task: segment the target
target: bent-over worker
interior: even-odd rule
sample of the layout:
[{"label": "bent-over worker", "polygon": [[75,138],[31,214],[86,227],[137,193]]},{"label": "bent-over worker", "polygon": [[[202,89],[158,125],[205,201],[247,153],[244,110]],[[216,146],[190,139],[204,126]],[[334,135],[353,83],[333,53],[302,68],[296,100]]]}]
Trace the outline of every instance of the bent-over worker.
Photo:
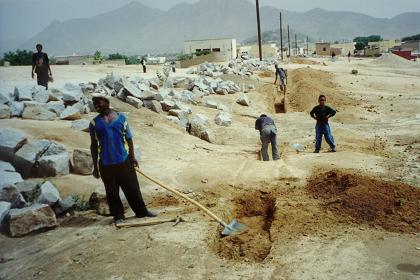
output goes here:
[{"label": "bent-over worker", "polygon": [[273,160],[279,160],[280,157],[277,145],[277,129],[273,119],[264,114],[263,114],[255,121],[255,129],[260,131],[260,138],[262,143],[261,154],[262,152],[262,157],[264,161],[269,161],[268,146],[271,142],[272,150],[272,156]]},{"label": "bent-over worker", "polygon": [[276,86],[277,82],[277,81],[279,77],[279,84],[280,90],[284,92],[284,94],[286,94],[287,74],[286,70],[278,66],[278,64],[275,64],[275,68],[276,74],[274,83]]}]

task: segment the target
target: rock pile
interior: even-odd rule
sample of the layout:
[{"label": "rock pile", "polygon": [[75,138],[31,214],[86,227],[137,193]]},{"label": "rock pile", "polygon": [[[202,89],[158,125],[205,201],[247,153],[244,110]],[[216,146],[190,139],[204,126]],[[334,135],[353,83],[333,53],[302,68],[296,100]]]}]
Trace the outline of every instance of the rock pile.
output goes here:
[{"label": "rock pile", "polygon": [[80,119],[82,114],[89,113],[91,109],[89,105],[89,99],[85,96],[81,86],[68,83],[61,89],[51,89],[47,90],[42,86],[15,86],[13,93],[0,92],[0,118],[21,117],[25,119],[44,120],[54,120],[58,118],[64,120],[75,120]]},{"label": "rock pile", "polygon": [[208,63],[200,64],[197,68],[189,70],[188,74],[194,74],[207,76],[212,77],[218,77],[224,74],[234,74],[242,76],[249,76],[253,75],[256,71],[269,71],[273,69],[273,65],[277,62],[274,60],[266,60],[260,61],[256,59],[246,60],[237,59],[229,62],[227,66],[219,64]]}]

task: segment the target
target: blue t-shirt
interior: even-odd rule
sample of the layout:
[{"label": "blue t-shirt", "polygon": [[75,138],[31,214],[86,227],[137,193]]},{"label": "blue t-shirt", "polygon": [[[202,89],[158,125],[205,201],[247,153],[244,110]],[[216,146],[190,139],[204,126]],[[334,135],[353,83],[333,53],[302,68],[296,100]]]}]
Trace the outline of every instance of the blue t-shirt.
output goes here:
[{"label": "blue t-shirt", "polygon": [[128,125],[126,116],[121,113],[117,113],[117,117],[112,122],[108,123],[99,115],[92,120],[89,127],[90,135],[97,138],[98,144],[99,162],[103,165],[111,165],[123,163],[128,158],[128,152],[127,141],[133,138],[132,134]]}]

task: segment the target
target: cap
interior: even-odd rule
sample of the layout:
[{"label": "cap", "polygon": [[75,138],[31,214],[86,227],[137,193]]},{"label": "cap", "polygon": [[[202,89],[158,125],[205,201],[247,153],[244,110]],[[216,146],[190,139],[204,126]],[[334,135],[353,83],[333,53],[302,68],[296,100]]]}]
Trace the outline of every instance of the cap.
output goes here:
[{"label": "cap", "polygon": [[109,104],[110,102],[110,97],[108,95],[100,93],[93,93],[92,96],[92,101],[96,99],[101,99],[106,100]]}]

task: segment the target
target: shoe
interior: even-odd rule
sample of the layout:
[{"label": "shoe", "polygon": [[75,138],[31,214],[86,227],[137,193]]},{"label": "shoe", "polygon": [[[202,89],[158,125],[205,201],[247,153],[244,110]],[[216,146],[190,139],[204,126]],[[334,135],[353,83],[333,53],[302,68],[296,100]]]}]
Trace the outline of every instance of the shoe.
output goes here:
[{"label": "shoe", "polygon": [[118,219],[115,221],[115,225],[117,226],[124,223],[126,221],[123,219]]},{"label": "shoe", "polygon": [[336,149],[337,148],[333,148],[332,147],[331,152],[335,152],[333,153],[337,152]]},{"label": "shoe", "polygon": [[319,153],[319,150],[316,150],[312,153]]},{"label": "shoe", "polygon": [[146,214],[140,216],[136,215],[137,218],[142,218],[147,217],[152,218],[158,216],[158,214],[149,210],[147,210]]}]

